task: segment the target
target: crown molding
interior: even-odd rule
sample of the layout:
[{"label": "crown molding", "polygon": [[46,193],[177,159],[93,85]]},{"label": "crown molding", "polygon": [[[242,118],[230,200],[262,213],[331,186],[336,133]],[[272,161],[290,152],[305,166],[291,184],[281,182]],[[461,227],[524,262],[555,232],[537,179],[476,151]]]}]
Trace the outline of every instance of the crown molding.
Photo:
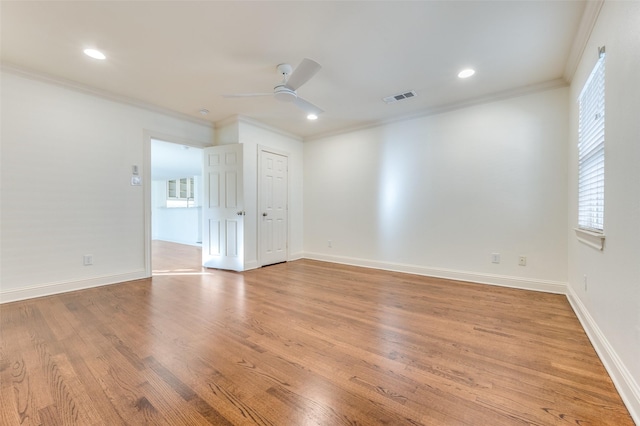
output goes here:
[{"label": "crown molding", "polygon": [[568,57],[563,74],[564,79],[570,84],[573,78],[595,25],[605,0],[588,0],[586,5]]},{"label": "crown molding", "polygon": [[224,119],[216,121],[215,123],[215,127],[218,128],[226,127],[226,126],[238,123],[239,121],[239,115],[233,115]]},{"label": "crown molding", "polygon": [[276,133],[289,138],[302,142],[303,138],[300,136],[275,127],[269,125],[262,122],[258,120],[241,115],[237,115],[239,122],[251,125],[273,133]]},{"label": "crown molding", "polygon": [[[381,126],[389,124],[443,113],[472,106],[525,95],[533,93],[568,86],[568,80],[561,78],[519,87],[457,102],[434,107],[389,119],[373,121],[359,125],[342,128],[307,137],[303,137],[269,125],[258,120],[241,115],[236,115],[214,122],[198,118],[172,110],[154,105],[132,98],[98,89],[69,80],[37,72],[10,64],[2,62],[0,68],[3,72],[7,72],[31,79],[48,83],[116,102],[129,105],[216,129],[235,123],[243,123],[302,142],[311,141]],[[601,7],[602,0],[597,0]]]},{"label": "crown molding", "polygon": [[234,115],[215,122],[215,127],[220,128],[237,123],[240,124],[246,124],[274,133],[302,142],[303,138],[300,136],[275,127],[271,126],[260,121],[243,115]]},{"label": "crown molding", "polygon": [[399,116],[389,119],[375,121],[359,125],[323,133],[305,138],[304,141],[311,141],[325,138],[378,127],[390,124],[439,114],[469,107],[522,96],[535,93],[568,86],[568,84],[563,78],[559,78],[535,84],[522,86],[515,88],[465,100],[458,102],[437,106],[409,114]]},{"label": "crown molding", "polygon": [[169,109],[161,107],[133,98],[117,94],[104,90],[99,89],[70,80],[23,68],[6,62],[1,62],[0,68],[3,72],[7,72],[13,74],[26,78],[47,83],[104,99],[123,104],[140,108],[149,111],[162,114],[208,127],[216,128],[213,122],[195,117]]}]

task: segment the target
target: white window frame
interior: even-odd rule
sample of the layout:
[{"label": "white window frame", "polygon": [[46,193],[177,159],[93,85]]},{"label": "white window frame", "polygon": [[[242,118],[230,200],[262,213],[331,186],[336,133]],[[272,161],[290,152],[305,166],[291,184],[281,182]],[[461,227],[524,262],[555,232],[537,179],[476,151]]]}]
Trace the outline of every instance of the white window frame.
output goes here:
[{"label": "white window frame", "polygon": [[604,211],[605,147],[605,55],[604,48],[599,49],[600,56],[584,86],[578,98],[579,121],[578,130],[578,225],[576,231],[580,240],[601,250],[603,249],[604,239]]}]

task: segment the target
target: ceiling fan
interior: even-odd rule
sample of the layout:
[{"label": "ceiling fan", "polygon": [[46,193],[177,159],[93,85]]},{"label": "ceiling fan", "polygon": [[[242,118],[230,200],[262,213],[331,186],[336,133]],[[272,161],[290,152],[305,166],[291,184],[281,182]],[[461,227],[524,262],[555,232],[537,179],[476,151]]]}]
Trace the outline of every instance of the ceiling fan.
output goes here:
[{"label": "ceiling fan", "polygon": [[321,69],[321,65],[310,59],[304,58],[295,70],[288,64],[279,64],[276,68],[277,72],[282,75],[282,82],[276,85],[271,93],[251,93],[224,95],[225,98],[249,97],[266,96],[272,96],[281,101],[292,102],[308,114],[312,114],[316,116],[322,113],[323,110],[310,102],[298,96],[296,90],[308,81]]}]

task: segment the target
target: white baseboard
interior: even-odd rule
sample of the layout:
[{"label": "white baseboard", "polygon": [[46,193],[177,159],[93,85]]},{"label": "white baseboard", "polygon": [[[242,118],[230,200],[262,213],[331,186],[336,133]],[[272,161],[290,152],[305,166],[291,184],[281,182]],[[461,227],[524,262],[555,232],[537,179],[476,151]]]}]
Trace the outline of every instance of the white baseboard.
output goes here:
[{"label": "white baseboard", "polygon": [[426,267],[416,265],[387,262],[364,259],[305,252],[302,257],[310,259],[357,266],[426,276],[500,286],[514,288],[561,294],[566,294],[567,283],[563,282],[532,279],[481,273]]},{"label": "white baseboard", "polygon": [[571,287],[567,285],[567,297],[571,306],[585,331],[613,382],[635,423],[640,425],[640,386],[631,374],[612,346],[611,346],[603,333],[580,299]]},{"label": "white baseboard", "polygon": [[303,252],[297,252],[295,253],[291,253],[290,252],[288,261],[292,261],[299,260],[305,257]]},{"label": "white baseboard", "polygon": [[113,284],[140,279],[147,278],[145,270],[140,270],[124,274],[104,276],[68,282],[49,283],[9,290],[0,290],[0,304],[40,297],[101,286]]},{"label": "white baseboard", "polygon": [[243,271],[245,271],[259,268],[260,266],[257,260],[254,260],[250,261],[245,261],[244,267]]}]

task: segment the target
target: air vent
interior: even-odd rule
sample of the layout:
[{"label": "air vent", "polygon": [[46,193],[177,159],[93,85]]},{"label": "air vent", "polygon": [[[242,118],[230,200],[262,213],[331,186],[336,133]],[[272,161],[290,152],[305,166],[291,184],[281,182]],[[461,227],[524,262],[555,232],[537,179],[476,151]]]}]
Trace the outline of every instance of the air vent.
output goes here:
[{"label": "air vent", "polygon": [[410,91],[402,93],[393,95],[383,98],[383,101],[388,104],[403,100],[404,100],[417,96],[417,93],[414,91]]}]

